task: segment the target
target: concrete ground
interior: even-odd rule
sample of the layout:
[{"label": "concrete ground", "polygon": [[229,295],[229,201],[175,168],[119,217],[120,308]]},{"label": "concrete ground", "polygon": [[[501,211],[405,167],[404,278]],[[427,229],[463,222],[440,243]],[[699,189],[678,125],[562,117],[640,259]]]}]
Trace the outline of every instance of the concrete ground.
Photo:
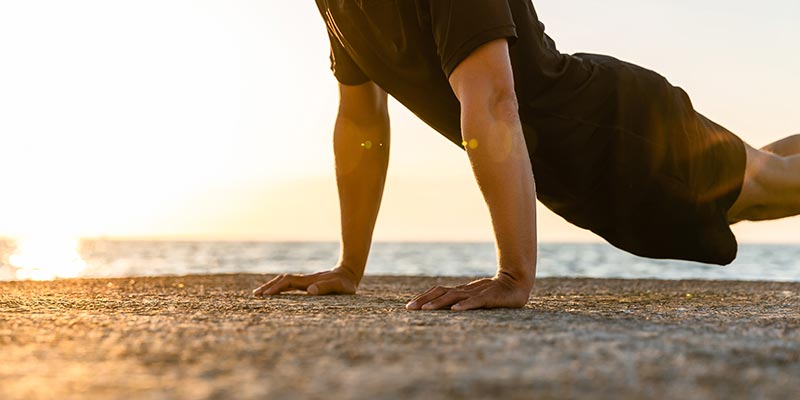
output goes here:
[{"label": "concrete ground", "polygon": [[462,278],[367,277],[358,295],[316,298],[296,293],[264,299],[250,297],[250,290],[271,277],[264,275],[218,275],[207,276],[74,280],[46,282],[0,282],[0,399],[213,398],[354,398],[358,399],[435,398],[605,398],[790,399],[800,395],[800,283],[566,279],[540,279],[527,308],[515,310],[409,312],[403,306],[413,295],[434,285],[462,283]]}]

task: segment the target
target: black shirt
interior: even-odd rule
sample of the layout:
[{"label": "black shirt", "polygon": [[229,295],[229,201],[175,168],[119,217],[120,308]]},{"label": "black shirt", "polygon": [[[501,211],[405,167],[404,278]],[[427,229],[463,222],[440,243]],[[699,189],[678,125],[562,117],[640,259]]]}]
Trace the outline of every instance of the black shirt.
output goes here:
[{"label": "black shirt", "polygon": [[[331,67],[337,79],[343,84],[352,85],[373,81],[419,117],[454,143],[461,145],[460,120],[460,106],[448,82],[448,78],[458,64],[476,48],[489,41],[500,38],[508,38],[513,45],[521,35],[525,42],[543,40],[543,31],[529,2],[515,0],[409,0],[316,0],[327,26],[331,44]],[[542,46],[511,46],[512,63],[532,65],[553,54],[538,54]],[[529,75],[516,80],[525,83]]]}]

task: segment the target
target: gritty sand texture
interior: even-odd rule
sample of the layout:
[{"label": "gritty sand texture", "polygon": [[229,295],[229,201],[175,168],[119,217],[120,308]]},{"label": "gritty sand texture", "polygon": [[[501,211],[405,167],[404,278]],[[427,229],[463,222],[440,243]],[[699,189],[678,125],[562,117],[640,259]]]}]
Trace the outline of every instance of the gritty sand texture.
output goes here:
[{"label": "gritty sand texture", "polygon": [[435,285],[463,283],[464,278],[366,277],[357,296],[311,297],[300,293],[262,299],[250,297],[250,290],[271,276],[264,275],[216,275],[206,276],[76,280],[0,283],[0,399],[213,398],[326,398],[391,399],[482,398],[525,399],[604,398],[791,399],[800,396],[800,283],[566,279],[540,279],[527,309],[466,312],[409,312],[403,306],[412,295]]}]

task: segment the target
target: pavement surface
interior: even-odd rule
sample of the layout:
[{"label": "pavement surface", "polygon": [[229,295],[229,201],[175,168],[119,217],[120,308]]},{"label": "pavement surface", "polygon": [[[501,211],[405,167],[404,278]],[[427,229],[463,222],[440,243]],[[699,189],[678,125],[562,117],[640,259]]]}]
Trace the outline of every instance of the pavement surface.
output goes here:
[{"label": "pavement surface", "polygon": [[250,290],[269,279],[270,275],[209,275],[203,276],[69,280],[45,282],[0,282],[0,399],[57,399],[348,398],[362,399],[513,398],[791,399],[800,395],[800,283],[569,279],[538,279],[531,301],[525,309],[482,310],[462,313],[447,311],[406,311],[403,306],[415,294],[436,285],[452,285],[469,281],[463,278],[398,277],[367,277],[356,296],[313,297],[303,294],[286,294],[265,299],[250,297]]}]

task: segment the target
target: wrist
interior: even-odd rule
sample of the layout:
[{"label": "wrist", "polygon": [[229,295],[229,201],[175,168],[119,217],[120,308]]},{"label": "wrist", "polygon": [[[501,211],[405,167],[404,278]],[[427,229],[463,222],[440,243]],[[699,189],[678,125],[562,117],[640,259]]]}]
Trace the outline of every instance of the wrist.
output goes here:
[{"label": "wrist", "polygon": [[495,278],[512,286],[528,290],[533,289],[535,278],[535,266],[526,268],[522,267],[514,267],[510,268],[506,267],[500,267]]},{"label": "wrist", "polygon": [[364,267],[358,268],[354,268],[348,264],[346,264],[339,262],[336,267],[333,268],[333,271],[339,273],[343,275],[354,283],[357,287],[363,275]]}]

